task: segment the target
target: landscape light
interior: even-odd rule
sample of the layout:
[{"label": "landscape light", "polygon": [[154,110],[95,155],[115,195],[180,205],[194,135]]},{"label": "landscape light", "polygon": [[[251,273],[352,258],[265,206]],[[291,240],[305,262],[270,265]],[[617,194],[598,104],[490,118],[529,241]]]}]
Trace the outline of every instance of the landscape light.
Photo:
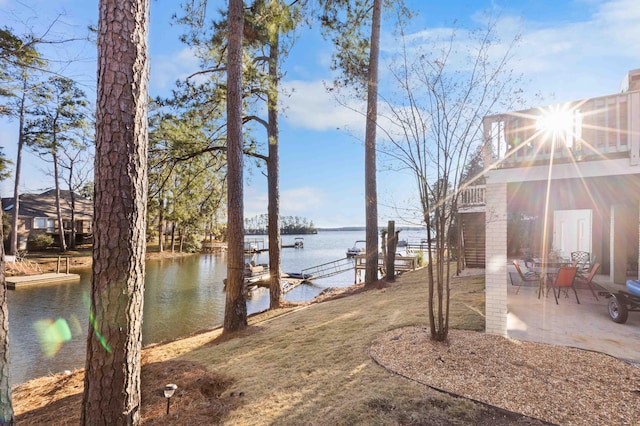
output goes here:
[{"label": "landscape light", "polygon": [[170,400],[174,393],[177,388],[177,384],[167,384],[164,389],[164,395],[166,399],[167,397],[167,409],[166,414],[168,415],[169,414],[170,406]]}]

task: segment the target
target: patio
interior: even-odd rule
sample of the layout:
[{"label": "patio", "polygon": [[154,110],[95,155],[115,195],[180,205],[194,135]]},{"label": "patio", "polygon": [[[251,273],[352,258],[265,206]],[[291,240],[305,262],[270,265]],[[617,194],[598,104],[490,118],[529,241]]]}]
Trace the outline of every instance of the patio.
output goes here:
[{"label": "patio", "polygon": [[[640,363],[640,313],[630,312],[627,322],[623,324],[614,323],[608,315],[608,299],[598,296],[597,302],[588,288],[578,289],[580,304],[576,303],[575,295],[570,289],[568,299],[562,294],[557,305],[551,293],[546,297],[537,298],[538,286],[522,286],[516,295],[517,286],[512,285],[507,277],[508,288],[507,297],[507,332],[509,337],[519,340],[574,347],[605,353],[621,359]],[[605,275],[596,275],[592,282],[597,283],[608,283],[609,277]],[[511,264],[507,271],[515,273],[515,269]]]}]

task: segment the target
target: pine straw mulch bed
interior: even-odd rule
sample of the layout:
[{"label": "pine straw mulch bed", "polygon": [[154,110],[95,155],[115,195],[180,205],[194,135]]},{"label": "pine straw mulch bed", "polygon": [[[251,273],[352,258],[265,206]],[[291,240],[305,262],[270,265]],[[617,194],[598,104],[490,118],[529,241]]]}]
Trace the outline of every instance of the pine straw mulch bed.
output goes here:
[{"label": "pine straw mulch bed", "polygon": [[553,423],[566,425],[577,424],[610,425],[635,424],[640,420],[640,368],[606,355],[573,348],[517,341],[498,336],[471,331],[449,330],[448,343],[431,342],[429,329],[421,327],[409,327],[390,331],[374,341],[370,349],[370,357],[390,371],[433,388]]},{"label": "pine straw mulch bed", "polygon": [[[206,367],[192,362],[171,360],[143,365],[141,375],[141,417],[144,424],[188,424],[192,425],[211,424],[218,424],[227,413],[241,404],[243,394],[229,390],[234,383],[233,379],[208,371]],[[44,377],[27,382],[14,389],[14,393],[20,393],[20,398],[16,400],[15,410],[24,413],[15,417],[18,425],[44,425],[79,424],[80,420],[84,370],[78,370],[70,374]],[[166,415],[167,401],[162,391],[169,381],[175,383],[178,387],[170,402],[170,414]]]}]

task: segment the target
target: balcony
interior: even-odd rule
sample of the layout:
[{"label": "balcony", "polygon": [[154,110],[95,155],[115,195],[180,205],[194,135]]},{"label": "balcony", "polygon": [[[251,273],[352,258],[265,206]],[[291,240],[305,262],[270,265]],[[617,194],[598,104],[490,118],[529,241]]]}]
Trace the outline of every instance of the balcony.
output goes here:
[{"label": "balcony", "polygon": [[458,211],[461,213],[466,213],[483,212],[485,209],[486,200],[485,202],[486,186],[484,185],[467,186],[460,190],[458,197]]},{"label": "balcony", "polygon": [[552,158],[555,164],[561,163],[595,161],[614,159],[629,159],[631,165],[640,165],[640,119],[640,90],[556,105],[544,108],[538,108],[485,117],[484,121],[485,145],[485,163],[489,168],[498,169],[525,167],[549,164]]}]

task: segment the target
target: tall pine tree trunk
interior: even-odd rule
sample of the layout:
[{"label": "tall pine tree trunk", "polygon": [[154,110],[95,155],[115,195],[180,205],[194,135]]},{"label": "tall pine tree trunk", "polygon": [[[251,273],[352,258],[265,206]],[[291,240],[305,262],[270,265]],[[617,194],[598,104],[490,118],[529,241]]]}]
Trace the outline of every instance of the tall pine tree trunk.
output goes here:
[{"label": "tall pine tree trunk", "polygon": [[[7,297],[7,291],[5,275],[5,261],[4,244],[0,244],[0,424],[5,425],[15,425],[12,403],[12,398],[10,378],[9,337],[9,317]],[[0,225],[0,241],[4,240],[2,227]]]},{"label": "tall pine tree trunk", "polygon": [[228,21],[227,92],[227,161],[228,167],[227,190],[227,215],[228,225],[227,229],[228,243],[226,300],[223,328],[225,334],[245,328],[247,324],[247,311],[243,283],[244,274],[243,183],[242,96],[242,41],[244,24],[243,19],[243,0],[229,0]]},{"label": "tall pine tree trunk", "polygon": [[96,117],[95,194],[94,209],[95,219],[91,300],[84,390],[81,418],[82,425],[135,425],[140,423],[140,384],[146,229],[147,167],[148,44],[149,0],[101,0],[99,6],[98,45],[98,88]]},{"label": "tall pine tree trunk", "polygon": [[268,159],[267,163],[268,175],[268,224],[270,279],[270,309],[279,308],[281,301],[281,242],[280,219],[279,180],[279,134],[278,111],[278,88],[279,80],[278,71],[279,49],[279,37],[276,30],[271,39],[270,48],[269,69],[270,85],[268,95]]},{"label": "tall pine tree trunk", "polygon": [[75,211],[75,193],[71,184],[73,177],[73,162],[71,162],[69,170],[69,186],[70,208],[70,235],[69,248],[73,250],[76,248],[76,236],[77,232],[76,228]]},{"label": "tall pine tree trunk", "polygon": [[60,242],[60,250],[63,252],[67,250],[62,212],[61,207],[61,200],[59,178],[59,173],[58,160],[56,148],[55,135],[54,138],[54,145],[52,153],[54,172],[55,198],[56,209],[56,213],[58,224],[58,234]]},{"label": "tall pine tree trunk", "polygon": [[159,197],[159,216],[158,220],[159,224],[158,223],[159,231],[158,243],[159,247],[158,250],[161,254],[164,250],[164,243],[165,223],[164,214],[165,206],[164,195],[162,190]]},{"label": "tall pine tree trunk", "polygon": [[376,168],[376,141],[378,82],[378,66],[380,33],[381,7],[382,0],[374,0],[371,31],[371,43],[369,65],[366,124],[365,135],[365,174],[366,242],[365,286],[378,280],[378,228],[377,197]]},{"label": "tall pine tree trunk", "polygon": [[22,154],[24,143],[25,109],[25,99],[27,95],[27,76],[23,74],[23,80],[22,95],[20,100],[19,121],[19,127],[18,142],[14,182],[14,201],[11,232],[11,237],[9,251],[13,255],[17,254],[19,248],[18,245],[19,238],[18,234],[19,230],[19,206],[20,202],[19,197],[19,185],[21,177],[21,172]]}]

